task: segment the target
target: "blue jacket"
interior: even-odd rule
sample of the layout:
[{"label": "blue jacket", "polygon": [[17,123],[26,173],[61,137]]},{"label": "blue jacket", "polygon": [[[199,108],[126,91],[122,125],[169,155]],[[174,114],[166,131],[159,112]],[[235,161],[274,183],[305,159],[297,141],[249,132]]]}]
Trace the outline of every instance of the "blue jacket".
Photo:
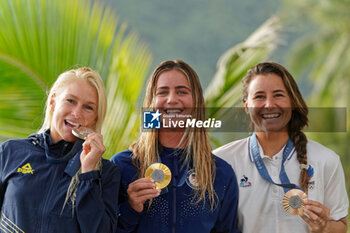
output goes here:
[{"label": "blue jacket", "polygon": [[133,210],[128,203],[126,191],[130,183],[138,179],[136,167],[132,163],[132,152],[128,150],[118,153],[111,158],[111,161],[118,165],[121,171],[121,187],[119,200],[120,204],[119,209],[120,213],[118,221],[118,233],[130,232],[147,233],[173,233],[177,232],[182,233],[223,233],[240,232],[236,229],[237,223],[238,189],[235,173],[230,165],[221,159],[215,156],[216,168],[216,177],[214,183],[214,188],[219,200],[216,208],[211,212],[208,196],[204,207],[203,200],[196,205],[194,197],[194,190],[189,178],[191,172],[191,168],[183,168],[180,157],[184,150],[177,150],[169,148],[163,148],[160,157],[162,163],[168,166],[172,173],[172,180],[166,191],[153,200],[150,208],[148,210],[148,202],[145,203],[144,211],[140,214]]},{"label": "blue jacket", "polygon": [[[0,207],[2,201],[0,232],[55,233],[102,233],[115,232],[117,218],[115,210],[118,206],[117,202],[119,189],[120,177],[119,169],[107,160],[102,160],[102,171],[92,171],[78,175],[80,182],[77,188],[76,205],[73,216],[71,205],[68,203],[62,211],[67,189],[72,177],[80,167],[80,150],[69,159],[62,159],[62,155],[72,147],[72,143],[61,141],[53,144],[47,132],[42,134],[35,134],[26,139],[10,140],[0,145]],[[45,148],[46,144],[49,150],[47,154]],[[44,141],[44,134],[47,139]]]}]

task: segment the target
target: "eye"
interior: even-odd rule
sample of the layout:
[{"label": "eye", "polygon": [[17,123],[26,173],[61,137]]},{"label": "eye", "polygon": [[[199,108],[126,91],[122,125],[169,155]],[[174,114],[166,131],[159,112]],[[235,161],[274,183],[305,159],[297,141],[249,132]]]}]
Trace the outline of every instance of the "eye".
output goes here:
[{"label": "eye", "polygon": [[266,96],[262,95],[258,95],[254,96],[254,99],[262,99]]},{"label": "eye", "polygon": [[278,93],[273,96],[275,97],[283,97],[285,96],[281,93]]},{"label": "eye", "polygon": [[162,91],[157,91],[156,94],[158,96],[162,96],[167,95],[168,92],[164,90],[160,90]]},{"label": "eye", "polygon": [[92,106],[88,105],[86,105],[85,108],[86,109],[90,111],[94,111],[94,108]]},{"label": "eye", "polygon": [[181,89],[177,91],[177,94],[181,95],[185,95],[190,94],[190,91],[186,89]]},{"label": "eye", "polygon": [[188,94],[186,91],[178,91],[178,94],[183,95]]},{"label": "eye", "polygon": [[74,102],[74,100],[72,99],[66,99],[67,102],[73,104]]}]

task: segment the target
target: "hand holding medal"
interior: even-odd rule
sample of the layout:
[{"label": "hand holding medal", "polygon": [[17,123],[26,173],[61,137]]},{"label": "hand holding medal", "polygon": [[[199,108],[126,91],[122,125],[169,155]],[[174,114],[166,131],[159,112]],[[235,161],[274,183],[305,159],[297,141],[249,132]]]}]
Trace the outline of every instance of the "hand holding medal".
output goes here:
[{"label": "hand holding medal", "polygon": [[105,151],[105,148],[103,144],[103,139],[101,134],[97,133],[96,133],[91,129],[83,126],[72,129],[72,134],[77,137],[79,142],[79,140],[84,143],[81,145],[83,146],[83,150],[80,156],[81,165],[81,169],[82,173],[83,173],[98,169],[97,165]]},{"label": "hand holding medal", "polygon": [[[304,204],[305,204],[304,213],[306,214],[301,215],[302,219],[309,225],[309,228],[310,232],[318,233],[322,233],[325,229],[330,221],[330,209],[325,206],[319,202],[311,200],[307,200]],[[327,228],[328,230],[331,228]],[[340,223],[340,220],[339,222],[336,223]],[[329,232],[331,231],[326,231]]]},{"label": "hand holding medal", "polygon": [[161,189],[165,188],[170,182],[171,178],[171,173],[169,168],[165,165],[161,163],[154,163],[147,168],[145,172],[144,178],[137,179],[137,180],[129,184],[127,191],[128,195],[128,201],[130,205],[133,209],[139,213],[143,211],[144,207],[144,203],[148,200],[159,196]]}]

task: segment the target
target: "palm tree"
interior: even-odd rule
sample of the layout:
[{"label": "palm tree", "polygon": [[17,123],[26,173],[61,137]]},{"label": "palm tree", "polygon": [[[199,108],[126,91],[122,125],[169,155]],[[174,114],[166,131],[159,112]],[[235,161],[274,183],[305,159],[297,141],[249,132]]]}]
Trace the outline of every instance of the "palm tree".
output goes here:
[{"label": "palm tree", "polygon": [[[242,85],[241,81],[247,72],[248,69],[260,62],[264,61],[279,44],[280,40],[279,36],[281,29],[281,24],[278,17],[273,16],[264,23],[244,41],[228,50],[220,57],[217,66],[217,71],[212,81],[208,86],[205,92],[206,101],[206,105],[208,108],[207,116],[211,118],[222,119],[232,122],[234,122],[227,126],[231,133],[244,132],[248,132],[248,129],[246,125],[236,125],[242,122],[240,119],[236,120],[242,113],[238,107],[243,105],[241,100],[242,96]],[[216,147],[222,145],[222,139],[220,134],[211,134],[211,139],[215,146]],[[244,117],[247,114],[243,113]]]},{"label": "palm tree", "polygon": [[[76,66],[89,66],[100,72],[105,82],[108,96],[108,110],[103,130],[104,140],[107,150],[105,154],[108,158],[116,152],[126,148],[137,136],[141,118],[137,103],[151,59],[149,52],[134,33],[125,34],[126,28],[123,24],[119,25],[117,16],[107,8],[95,1],[87,0],[73,0],[50,1],[44,0],[32,1],[15,0],[11,1],[0,1],[0,71],[0,140],[13,137],[24,137],[34,132],[40,127],[46,92],[58,75],[63,71]],[[248,68],[265,58],[275,46],[278,40],[277,33],[279,26],[278,18],[271,18],[245,41],[229,50],[221,57],[218,63],[218,71],[206,91],[207,106],[215,106],[220,108],[234,106],[239,99],[240,80]],[[217,117],[220,112],[215,111],[210,113],[207,117]]]},{"label": "palm tree", "polygon": [[[312,0],[310,1],[286,1],[286,8],[290,9],[293,8],[293,11],[288,10],[289,14],[286,14],[286,18],[293,19],[293,23],[309,22],[314,30],[301,37],[293,48],[290,59],[291,69],[296,76],[306,75],[308,80],[313,84],[308,100],[309,106],[320,107],[330,107],[348,109],[350,108],[350,29],[350,2],[347,0],[328,0],[318,1]],[[346,132],[314,134],[310,134],[311,137],[335,150],[341,157],[345,172],[346,178],[350,178],[350,147],[348,142],[350,141],[350,125],[345,123],[341,130]],[[329,116],[327,124],[332,128],[336,127],[339,120],[339,115],[336,114]],[[347,113],[346,122],[349,122],[350,118],[349,110]],[[290,13],[298,12],[297,16]],[[347,190],[350,191],[350,185]]]},{"label": "palm tree", "polygon": [[96,1],[88,0],[57,0],[52,1],[42,0],[35,1],[27,0],[13,0],[9,1],[0,1],[0,141],[14,137],[25,137],[39,129],[43,115],[44,100],[48,89],[60,73],[65,70],[79,66],[88,66],[98,71],[105,81],[108,97],[107,127],[104,128],[105,139],[114,152],[124,147],[135,135],[135,127],[137,123],[134,111],[141,88],[151,60],[151,56],[146,46],[138,40],[138,36],[134,33],[126,33],[126,26],[120,23],[117,16],[110,9]]},{"label": "palm tree", "polygon": [[[285,6],[288,10],[284,12],[287,19],[298,25],[300,22],[303,26],[306,22],[312,26],[313,30],[302,36],[291,50],[292,51],[290,59],[291,69],[296,76],[306,76],[313,86],[308,99],[308,105],[315,107],[325,107],[342,108],[346,111],[345,124],[340,130],[344,132],[322,133],[310,133],[309,136],[325,145],[330,147],[340,155],[344,169],[346,181],[350,179],[350,147],[349,143],[350,139],[350,116],[349,112],[350,104],[350,20],[350,1],[346,0],[324,0],[320,1],[312,0],[308,1],[285,1]],[[328,116],[326,124],[333,129],[339,125],[339,114],[332,114]],[[347,190],[350,194],[350,186],[348,182]],[[314,120],[318,119],[312,118],[311,125]]]}]

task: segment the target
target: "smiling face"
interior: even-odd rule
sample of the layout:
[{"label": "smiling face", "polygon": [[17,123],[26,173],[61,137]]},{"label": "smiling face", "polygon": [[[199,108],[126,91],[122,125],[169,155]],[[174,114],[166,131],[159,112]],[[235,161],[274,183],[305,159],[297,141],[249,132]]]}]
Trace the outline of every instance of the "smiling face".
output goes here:
[{"label": "smiling face", "polygon": [[193,104],[192,91],[186,76],[180,71],[175,69],[172,69],[161,73],[158,78],[155,92],[154,101],[154,107],[161,109],[163,113],[170,114],[190,114]]},{"label": "smiling face", "polygon": [[261,74],[254,77],[249,84],[247,91],[247,99],[244,100],[245,107],[254,125],[254,130],[258,132],[273,132],[288,131],[288,124],[291,118],[292,110],[291,100],[283,82],[281,77],[273,73]]},{"label": "smiling face", "polygon": [[72,142],[76,141],[76,137],[72,133],[72,128],[82,126],[94,129],[97,121],[98,103],[98,95],[96,90],[89,82],[82,80],[75,80],[64,87],[62,92],[53,95],[50,101],[50,106],[52,113],[52,121],[50,129],[50,135],[54,143],[62,139],[66,141]]}]

